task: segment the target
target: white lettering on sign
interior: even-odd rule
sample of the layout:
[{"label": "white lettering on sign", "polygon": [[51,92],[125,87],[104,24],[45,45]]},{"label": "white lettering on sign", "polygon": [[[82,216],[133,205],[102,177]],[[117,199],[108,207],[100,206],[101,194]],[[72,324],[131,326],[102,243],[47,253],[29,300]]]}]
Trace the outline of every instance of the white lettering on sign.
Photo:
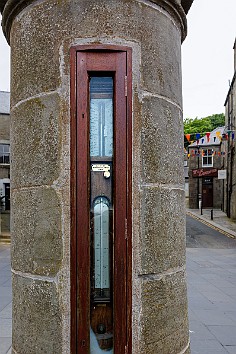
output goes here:
[{"label": "white lettering on sign", "polygon": [[202,169],[192,170],[192,176],[195,177],[213,176],[217,177],[217,171],[219,171],[215,168],[211,169]]}]

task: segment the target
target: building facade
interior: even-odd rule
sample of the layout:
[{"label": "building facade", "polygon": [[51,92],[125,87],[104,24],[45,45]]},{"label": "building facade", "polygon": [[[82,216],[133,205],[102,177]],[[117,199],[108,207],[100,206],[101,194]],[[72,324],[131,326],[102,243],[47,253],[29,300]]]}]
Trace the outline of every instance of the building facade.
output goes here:
[{"label": "building facade", "polygon": [[7,210],[8,212],[10,209],[10,93],[6,92],[0,91],[0,207],[3,211]]},{"label": "building facade", "polygon": [[208,135],[189,145],[188,150],[189,181],[189,207],[193,209],[197,209],[201,206],[204,208],[222,208],[224,180],[218,179],[218,170],[225,169],[224,163],[226,155],[222,148],[222,136],[224,133],[224,127],[219,127],[214,130]]},{"label": "building facade", "polygon": [[236,124],[235,120],[236,114],[236,40],[233,47],[234,51],[234,74],[230,86],[226,99],[225,104],[225,124],[228,138],[226,142],[225,140],[224,147],[227,155],[226,161],[227,177],[224,192],[224,209],[228,217],[236,219],[236,167],[235,144],[235,134]]},{"label": "building facade", "polygon": [[[181,88],[181,44],[186,35],[186,15],[193,0],[89,0],[60,1],[54,0],[10,0],[1,2],[3,30],[11,47],[11,139],[12,231],[13,311],[13,351],[17,353],[80,354],[107,352],[118,354],[173,354],[190,352],[185,262],[185,218],[184,199],[182,93]],[[173,161],[173,139],[177,148]]]},{"label": "building facade", "polygon": [[6,92],[0,91],[0,241],[10,241],[10,93]]}]

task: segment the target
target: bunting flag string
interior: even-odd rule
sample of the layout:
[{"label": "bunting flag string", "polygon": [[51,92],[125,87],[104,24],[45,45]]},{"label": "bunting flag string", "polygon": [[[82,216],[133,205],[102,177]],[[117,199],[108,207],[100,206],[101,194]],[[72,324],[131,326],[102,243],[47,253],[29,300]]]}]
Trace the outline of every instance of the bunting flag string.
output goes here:
[{"label": "bunting flag string", "polygon": [[[202,136],[206,136],[208,142],[210,141],[210,137],[212,133],[213,132],[205,132],[201,133],[189,133],[185,134],[185,136],[188,142],[192,143],[191,144],[196,140],[198,145],[201,138],[202,145],[204,142],[204,137]],[[214,138],[214,143],[216,139],[217,137],[220,141],[224,140],[228,140],[231,136],[232,141],[233,140],[235,139],[235,130],[227,130],[226,133],[222,133],[219,131],[214,132],[215,136]]]},{"label": "bunting flag string", "polygon": [[194,151],[194,149],[189,153],[185,150],[184,149],[185,156],[186,154],[188,158],[192,157],[209,156],[225,156],[226,154],[226,152],[222,151],[217,151],[213,149],[195,149]]}]

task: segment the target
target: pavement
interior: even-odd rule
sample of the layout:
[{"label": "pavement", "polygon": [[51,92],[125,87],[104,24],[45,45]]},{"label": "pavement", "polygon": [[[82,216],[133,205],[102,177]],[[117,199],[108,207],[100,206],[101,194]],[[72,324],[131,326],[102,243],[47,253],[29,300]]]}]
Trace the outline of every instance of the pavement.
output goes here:
[{"label": "pavement", "polygon": [[0,354],[11,354],[11,349],[12,323],[11,325],[12,319],[12,296],[11,277],[10,254],[10,244],[0,244]]},{"label": "pavement", "polygon": [[[236,248],[231,249],[193,248],[187,248],[187,277],[188,293],[189,315],[189,323],[191,343],[191,354],[236,354]],[[11,354],[11,336],[12,328],[11,324],[12,312],[11,277],[10,262],[10,244],[0,244],[0,354]],[[199,219],[211,227],[223,232],[222,237],[227,237],[236,238],[236,223],[229,219],[221,210],[213,210],[213,220],[211,220],[211,214],[210,210],[203,210],[203,215],[197,210],[188,209],[187,213],[192,216]]]},{"label": "pavement", "polygon": [[[233,245],[234,248],[187,248],[187,276],[188,298],[189,324],[192,354],[236,354],[236,246]],[[236,222],[227,218],[226,214],[220,210],[213,210],[213,221],[211,210],[202,210],[202,216],[200,210],[187,209],[187,214],[202,222],[213,229],[221,232],[223,237],[230,237],[231,243],[236,242]]]},{"label": "pavement", "polygon": [[191,344],[191,354],[226,354],[228,353],[236,354],[236,248],[232,249],[187,248],[187,273],[189,324]]}]

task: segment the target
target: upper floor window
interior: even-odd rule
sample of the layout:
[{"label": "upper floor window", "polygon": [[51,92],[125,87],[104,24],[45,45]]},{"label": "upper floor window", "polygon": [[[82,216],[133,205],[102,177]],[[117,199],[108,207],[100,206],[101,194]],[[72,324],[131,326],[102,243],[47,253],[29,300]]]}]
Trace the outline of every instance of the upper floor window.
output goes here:
[{"label": "upper floor window", "polygon": [[202,152],[202,167],[212,167],[213,165],[213,153],[212,149],[204,149]]},{"label": "upper floor window", "polygon": [[8,144],[0,144],[0,164],[10,164],[10,145]]}]

